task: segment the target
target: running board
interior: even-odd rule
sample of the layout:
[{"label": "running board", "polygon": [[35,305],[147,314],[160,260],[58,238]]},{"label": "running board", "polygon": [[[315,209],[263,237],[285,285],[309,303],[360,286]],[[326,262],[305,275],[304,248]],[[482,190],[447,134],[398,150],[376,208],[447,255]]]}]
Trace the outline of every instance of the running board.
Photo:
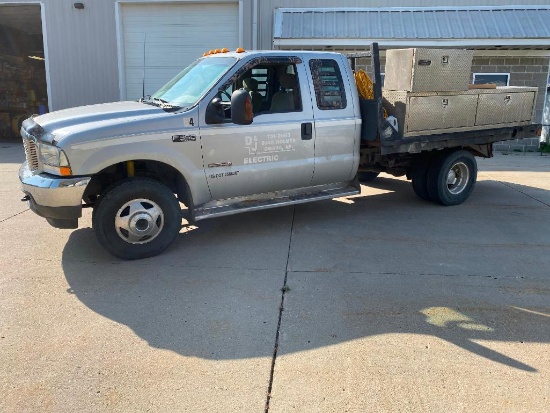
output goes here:
[{"label": "running board", "polygon": [[268,193],[254,196],[234,198],[210,202],[206,204],[199,206],[194,209],[194,221],[198,221],[215,217],[231,215],[243,212],[253,211],[267,209],[282,206],[298,204],[347,196],[355,195],[360,193],[360,185],[354,181],[338,184],[327,185]]}]

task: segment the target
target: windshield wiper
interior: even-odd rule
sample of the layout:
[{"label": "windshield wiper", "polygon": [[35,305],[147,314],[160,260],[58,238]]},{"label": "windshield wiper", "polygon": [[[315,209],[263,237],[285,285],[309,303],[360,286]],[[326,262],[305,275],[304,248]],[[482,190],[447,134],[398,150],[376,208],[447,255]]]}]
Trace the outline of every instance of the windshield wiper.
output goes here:
[{"label": "windshield wiper", "polygon": [[180,109],[180,106],[174,105],[163,99],[155,97],[151,97],[150,94],[139,99],[139,102],[159,107],[163,109]]},{"label": "windshield wiper", "polygon": [[179,106],[171,104],[167,101],[163,99],[154,97],[150,98],[150,101],[151,99],[153,103],[157,103],[159,107],[160,107],[163,109],[174,109],[179,108]]}]

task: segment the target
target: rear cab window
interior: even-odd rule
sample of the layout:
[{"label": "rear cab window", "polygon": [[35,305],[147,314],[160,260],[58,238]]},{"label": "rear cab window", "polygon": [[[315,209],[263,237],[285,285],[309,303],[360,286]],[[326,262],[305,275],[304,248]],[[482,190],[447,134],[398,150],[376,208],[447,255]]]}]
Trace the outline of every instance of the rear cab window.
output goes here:
[{"label": "rear cab window", "polygon": [[317,106],[320,110],[326,110],[345,109],[347,106],[347,102],[344,84],[338,63],[332,59],[313,59],[309,61],[316,98]]}]

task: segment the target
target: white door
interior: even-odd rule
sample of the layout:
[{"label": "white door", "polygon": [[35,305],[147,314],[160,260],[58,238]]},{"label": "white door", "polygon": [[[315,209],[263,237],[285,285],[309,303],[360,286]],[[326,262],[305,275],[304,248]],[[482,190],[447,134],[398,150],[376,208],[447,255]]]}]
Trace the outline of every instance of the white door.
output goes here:
[{"label": "white door", "polygon": [[[136,100],[144,95],[151,95],[193,61],[202,56],[205,51],[225,47],[234,51],[239,45],[239,23],[238,2],[230,3],[184,4],[180,3],[134,4],[121,4],[121,19],[123,71],[125,93],[121,99]],[[145,86],[143,94],[143,82]]]}]

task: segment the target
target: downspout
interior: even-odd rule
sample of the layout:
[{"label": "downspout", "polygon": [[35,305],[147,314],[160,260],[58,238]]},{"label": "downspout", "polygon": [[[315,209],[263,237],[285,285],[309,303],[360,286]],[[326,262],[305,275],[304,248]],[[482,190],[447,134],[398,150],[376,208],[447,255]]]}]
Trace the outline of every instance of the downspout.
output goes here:
[{"label": "downspout", "polygon": [[258,0],[254,0],[253,3],[253,8],[252,12],[253,16],[252,29],[252,48],[253,50],[257,50],[258,46],[258,26],[257,28],[258,22]]},{"label": "downspout", "polygon": [[[550,94],[548,84],[545,91],[545,96],[543,109],[542,120],[542,133],[540,139],[541,144],[550,144]],[[549,70],[547,76],[548,80],[550,77],[550,57],[549,59]]]}]

